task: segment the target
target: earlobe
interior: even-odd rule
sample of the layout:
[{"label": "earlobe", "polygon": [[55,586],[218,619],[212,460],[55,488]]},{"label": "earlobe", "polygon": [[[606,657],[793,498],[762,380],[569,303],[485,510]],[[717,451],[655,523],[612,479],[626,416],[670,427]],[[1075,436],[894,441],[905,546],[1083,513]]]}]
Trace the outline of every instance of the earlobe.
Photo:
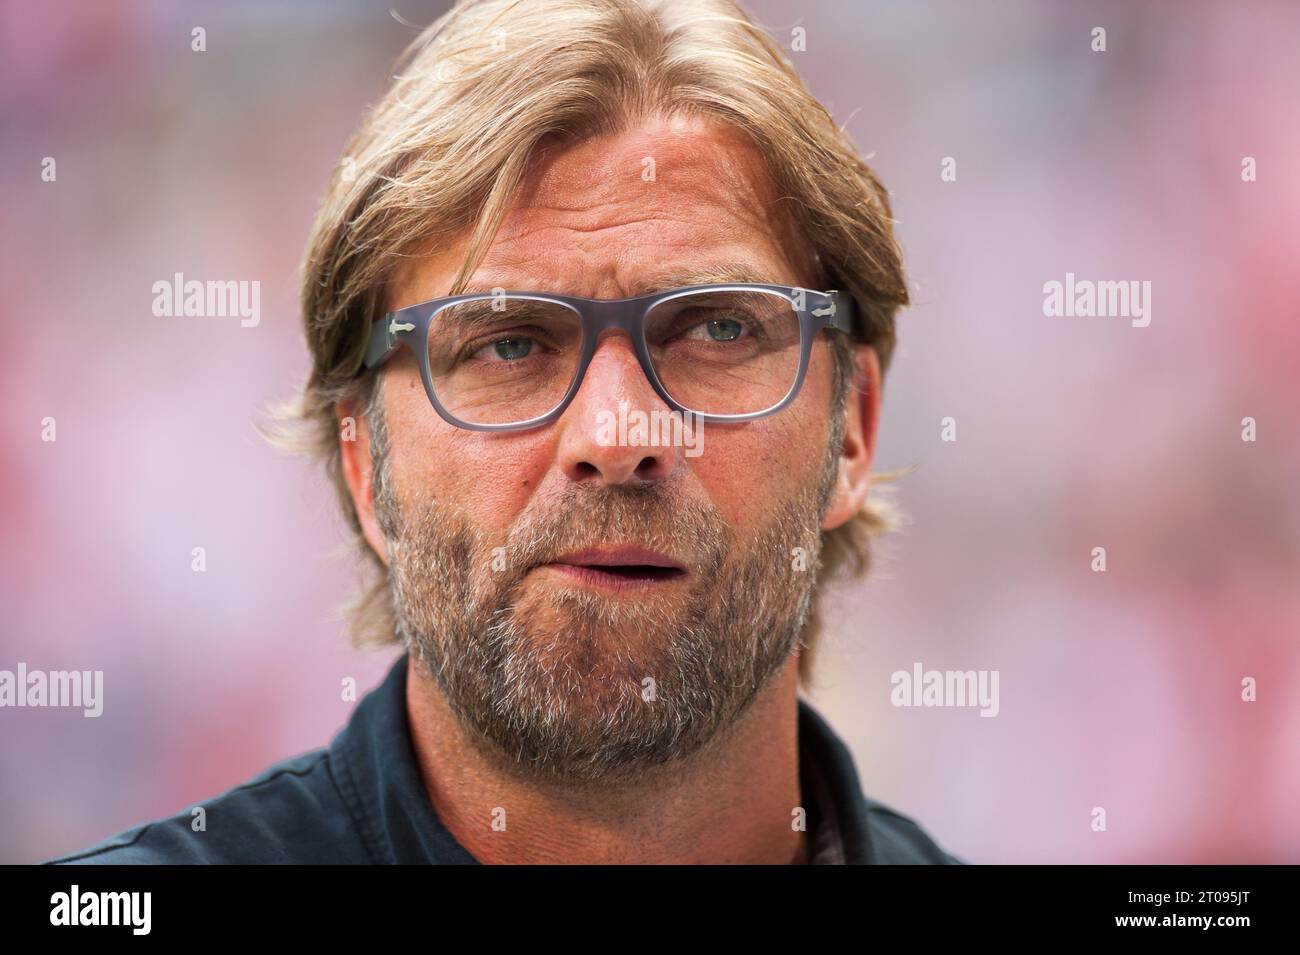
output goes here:
[{"label": "earlobe", "polygon": [[874,349],[868,345],[855,345],[855,379],[850,388],[845,407],[845,426],[839,456],[836,482],[830,503],[821,525],[823,530],[831,530],[841,526],[862,510],[867,500],[871,481],[871,466],[874,456],[881,406],[879,361]]}]

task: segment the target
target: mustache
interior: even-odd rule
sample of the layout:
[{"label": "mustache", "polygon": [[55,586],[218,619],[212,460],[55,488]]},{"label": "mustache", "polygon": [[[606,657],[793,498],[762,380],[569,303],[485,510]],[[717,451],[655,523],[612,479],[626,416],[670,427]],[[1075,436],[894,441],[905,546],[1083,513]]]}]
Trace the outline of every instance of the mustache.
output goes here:
[{"label": "mustache", "polygon": [[633,485],[599,486],[569,485],[562,493],[526,511],[510,530],[504,552],[508,565],[523,574],[566,553],[599,546],[636,545],[668,555],[694,573],[708,574],[717,570],[731,545],[732,535],[726,522],[712,502],[668,490],[664,485]]}]

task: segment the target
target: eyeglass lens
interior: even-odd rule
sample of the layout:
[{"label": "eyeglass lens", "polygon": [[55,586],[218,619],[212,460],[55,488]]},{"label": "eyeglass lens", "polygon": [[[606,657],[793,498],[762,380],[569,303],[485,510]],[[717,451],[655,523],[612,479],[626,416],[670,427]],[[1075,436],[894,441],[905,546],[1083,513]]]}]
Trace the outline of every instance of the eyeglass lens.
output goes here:
[{"label": "eyeglass lens", "polygon": [[[435,395],[452,417],[469,424],[515,424],[544,415],[558,406],[577,373],[582,351],[579,313],[562,303],[505,295],[496,295],[449,305],[433,317],[428,336],[428,358]],[[652,365],[666,392],[681,406],[695,413],[729,415],[759,412],[776,404],[789,392],[798,374],[801,326],[792,302],[779,293],[750,290],[704,291],[661,300],[646,316],[645,338]]]}]

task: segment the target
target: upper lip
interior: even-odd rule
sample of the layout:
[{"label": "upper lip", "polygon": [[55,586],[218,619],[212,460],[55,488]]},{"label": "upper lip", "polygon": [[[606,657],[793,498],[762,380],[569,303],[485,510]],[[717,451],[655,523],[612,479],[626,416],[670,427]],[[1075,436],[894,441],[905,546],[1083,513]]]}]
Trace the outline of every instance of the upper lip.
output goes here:
[{"label": "upper lip", "polygon": [[685,570],[685,565],[664,554],[634,545],[590,548],[579,551],[570,552],[553,558],[550,562],[584,566],[619,566],[640,565]]}]

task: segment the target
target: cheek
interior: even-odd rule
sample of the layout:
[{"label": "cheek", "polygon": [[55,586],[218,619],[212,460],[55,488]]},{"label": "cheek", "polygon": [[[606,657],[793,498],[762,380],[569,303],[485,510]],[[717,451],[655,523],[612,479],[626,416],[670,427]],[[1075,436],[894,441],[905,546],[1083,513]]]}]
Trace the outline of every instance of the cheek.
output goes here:
[{"label": "cheek", "polygon": [[494,539],[502,538],[534,492],[545,470],[548,452],[543,431],[502,434],[481,433],[458,428],[442,420],[430,405],[417,371],[390,384],[388,403],[393,473],[398,495],[403,500],[435,500],[446,506],[459,508],[467,519]]},{"label": "cheek", "polygon": [[830,401],[830,371],[827,362],[818,362],[816,352],[804,385],[793,403],[775,415],[739,426],[705,426],[705,454],[688,460],[701,484],[732,527],[740,530],[765,524],[776,507],[806,488],[815,487],[821,476],[826,450]]}]

